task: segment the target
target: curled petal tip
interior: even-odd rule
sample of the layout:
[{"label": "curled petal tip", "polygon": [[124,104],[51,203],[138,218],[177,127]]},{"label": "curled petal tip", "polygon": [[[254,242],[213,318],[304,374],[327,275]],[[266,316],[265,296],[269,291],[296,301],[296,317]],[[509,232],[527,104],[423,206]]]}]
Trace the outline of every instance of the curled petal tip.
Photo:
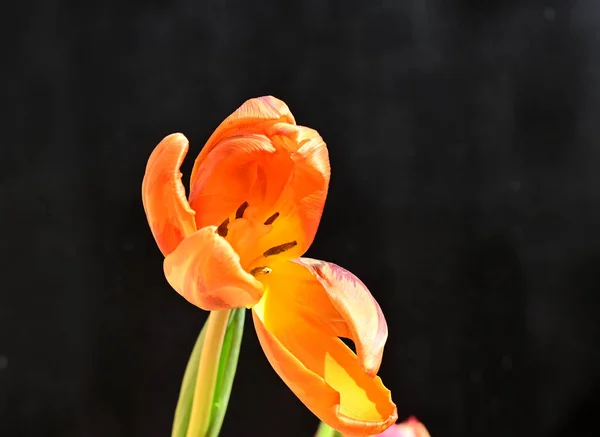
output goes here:
[{"label": "curled petal tip", "polygon": [[[267,95],[256,98],[256,100],[261,102],[272,109],[275,113],[280,114],[286,114],[290,112],[288,107],[286,103],[280,99],[271,95]],[[254,100],[253,98],[248,101]]]},{"label": "curled petal tip", "polygon": [[167,136],[157,145],[151,154],[148,161],[142,184],[142,201],[149,225],[161,252],[165,255],[171,253],[184,238],[196,230],[194,218],[195,213],[189,205],[181,179],[180,168],[189,148],[187,139],[182,133],[175,133]]},{"label": "curled petal tip", "polygon": [[230,123],[244,123],[245,120],[257,122],[264,121],[284,121],[295,125],[295,121],[287,105],[282,101],[272,96],[263,96],[249,99],[245,102],[224,121],[223,124]]},{"label": "curled petal tip", "polygon": [[165,258],[164,265],[165,276],[170,285],[188,301],[205,310],[214,310],[251,307],[259,301],[263,292],[262,284],[241,268],[239,256],[233,249],[226,240],[217,234],[217,227],[213,226],[203,228],[183,240],[172,253]]},{"label": "curled petal tip", "polygon": [[348,333],[355,344],[359,360],[364,372],[373,379],[379,370],[385,344],[388,336],[387,323],[379,305],[362,281],[349,271],[333,263],[307,258],[301,258],[294,261],[309,268],[324,288],[331,302],[346,322]]}]

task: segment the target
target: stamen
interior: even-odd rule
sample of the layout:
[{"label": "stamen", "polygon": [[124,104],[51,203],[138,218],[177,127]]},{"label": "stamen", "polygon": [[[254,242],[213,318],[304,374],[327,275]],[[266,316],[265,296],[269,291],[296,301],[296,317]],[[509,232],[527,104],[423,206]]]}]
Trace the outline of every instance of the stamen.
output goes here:
[{"label": "stamen", "polygon": [[258,274],[269,274],[272,270],[269,268],[265,266],[260,266],[252,269],[250,272],[253,276],[256,276]]},{"label": "stamen", "polygon": [[275,212],[274,214],[267,219],[264,223],[264,225],[270,225],[278,218],[280,214],[279,212]]},{"label": "stamen", "polygon": [[288,250],[296,246],[297,242],[296,241],[292,241],[292,242],[285,243],[278,246],[273,247],[269,249],[263,253],[264,257],[266,257],[279,254]]},{"label": "stamen", "polygon": [[228,230],[229,218],[226,218],[219,226],[217,230],[217,232],[220,236],[225,237],[227,236],[228,232]]},{"label": "stamen", "polygon": [[246,201],[240,205],[240,206],[236,211],[235,218],[237,219],[242,218],[244,213],[246,209],[249,205],[247,201]]}]

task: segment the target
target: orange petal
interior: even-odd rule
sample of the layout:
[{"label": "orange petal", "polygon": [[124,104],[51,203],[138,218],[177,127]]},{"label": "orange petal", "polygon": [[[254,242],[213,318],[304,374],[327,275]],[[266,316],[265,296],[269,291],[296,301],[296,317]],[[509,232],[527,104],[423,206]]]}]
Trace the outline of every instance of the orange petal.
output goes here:
[{"label": "orange petal", "polygon": [[233,222],[236,210],[243,202],[248,202],[249,206],[244,215],[260,226],[275,213],[280,214],[268,232],[260,232],[261,238],[252,244],[256,257],[273,247],[295,240],[297,245],[285,255],[289,259],[298,257],[306,251],[314,239],[324,207],[330,176],[329,160],[326,145],[316,131],[306,128],[290,125],[293,129],[277,129],[272,139],[263,135],[251,134],[224,138],[206,158],[195,174],[190,194],[190,203],[196,214],[196,224],[198,228],[220,224],[229,217]]},{"label": "orange petal", "polygon": [[196,231],[194,212],[190,207],[185,195],[185,189],[181,182],[181,174],[179,170],[188,149],[188,141],[186,137],[178,132],[164,138],[156,147],[149,158],[142,184],[142,200],[150,228],[161,251],[165,256],[172,252],[185,237]]},{"label": "orange petal", "polygon": [[222,139],[232,135],[263,133],[268,126],[279,121],[292,124],[295,124],[295,120],[286,104],[282,101],[272,96],[265,96],[257,98],[249,99],[223,121],[211,136],[196,159],[192,173],[191,180],[193,181],[200,165],[209,153],[218,143]]},{"label": "orange petal", "polygon": [[[276,269],[263,280],[266,290],[262,300],[253,308],[253,317],[258,337],[268,359],[281,378],[308,408],[323,421],[348,436],[366,436],[381,433],[397,420],[397,411],[389,392],[373,372],[379,365],[386,330],[380,326],[385,320],[378,321],[375,327],[367,318],[375,316],[378,320],[381,313],[376,303],[362,283],[350,273],[333,264],[303,259],[296,262],[279,263]],[[353,340],[362,357],[358,357],[338,336],[348,336]]]},{"label": "orange petal", "polygon": [[245,200],[254,207],[269,201],[272,205],[281,194],[290,176],[292,161],[288,154],[279,153],[266,137],[259,135],[248,135],[225,138],[214,151],[210,154],[196,173],[190,195],[190,203],[197,207],[196,221],[198,228],[213,225],[218,225],[235,211]]},{"label": "orange petal", "polygon": [[218,235],[216,226],[203,228],[184,239],[172,253],[164,259],[164,271],[169,284],[188,301],[205,310],[216,310],[234,308],[249,307],[258,302],[263,293],[263,287],[261,283],[241,268],[239,256],[225,239]]},{"label": "orange petal", "polygon": [[[313,242],[319,225],[327,196],[330,177],[330,165],[327,147],[317,132],[311,129],[298,126],[297,137],[293,140],[301,145],[292,155],[294,165],[292,175],[287,186],[278,203],[274,208],[281,212],[281,219],[263,241],[263,246],[272,247],[284,241],[290,241],[291,235],[300,234],[292,239],[297,240],[298,246],[288,254],[289,258],[302,256]],[[273,137],[272,141],[277,146],[280,142],[280,138]]]},{"label": "orange petal", "polygon": [[[301,258],[295,261],[308,268],[324,289],[329,299],[346,324],[349,332],[347,336],[355,341],[358,357],[364,371],[371,376],[375,376],[378,372],[388,334],[387,324],[379,305],[362,281],[350,272],[332,263],[308,258]],[[338,336],[345,336],[339,332]]]}]

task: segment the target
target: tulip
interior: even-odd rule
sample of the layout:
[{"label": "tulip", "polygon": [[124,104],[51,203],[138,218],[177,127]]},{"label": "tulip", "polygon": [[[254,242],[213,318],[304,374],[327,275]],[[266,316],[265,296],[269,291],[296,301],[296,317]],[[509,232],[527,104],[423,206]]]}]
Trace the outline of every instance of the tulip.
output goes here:
[{"label": "tulip", "polygon": [[430,437],[429,433],[425,426],[417,419],[415,417],[411,417],[403,423],[396,424],[392,426],[382,433],[381,433],[373,437]]},{"label": "tulip", "polygon": [[[185,299],[202,309],[210,311],[250,308],[259,341],[272,367],[293,392],[318,418],[346,435],[366,436],[382,432],[397,421],[397,411],[389,391],[377,376],[387,335],[386,321],[379,306],[365,285],[352,273],[332,263],[302,257],[313,241],[321,218],[329,185],[330,169],[327,147],[316,130],[297,125],[285,102],[269,96],[249,100],[221,123],[198,155],[193,168],[188,199],[181,178],[180,167],[188,150],[188,140],[180,133],[171,134],[160,142],[150,156],[142,186],[143,204],[151,230],[159,248],[165,257],[163,266],[167,282]],[[356,353],[340,339],[347,338],[354,342]]]}]

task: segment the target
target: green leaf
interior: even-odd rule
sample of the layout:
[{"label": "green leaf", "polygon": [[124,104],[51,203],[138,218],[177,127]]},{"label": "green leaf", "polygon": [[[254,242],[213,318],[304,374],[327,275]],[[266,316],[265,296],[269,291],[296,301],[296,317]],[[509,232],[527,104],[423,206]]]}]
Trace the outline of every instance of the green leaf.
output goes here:
[{"label": "green leaf", "polygon": [[315,437],[343,437],[343,435],[338,431],[332,428],[323,422],[320,422],[320,424],[317,430]]},{"label": "green leaf", "polygon": [[186,437],[190,418],[194,395],[198,370],[198,365],[200,358],[206,332],[206,322],[199,335],[187,364],[182,383],[179,397],[175,413],[172,432],[172,437]]},{"label": "green leaf", "polygon": [[217,437],[221,429],[228,404],[236,371],[241,343],[243,335],[246,308],[237,308],[232,311],[223,343],[218,371],[210,423],[206,437]]}]

